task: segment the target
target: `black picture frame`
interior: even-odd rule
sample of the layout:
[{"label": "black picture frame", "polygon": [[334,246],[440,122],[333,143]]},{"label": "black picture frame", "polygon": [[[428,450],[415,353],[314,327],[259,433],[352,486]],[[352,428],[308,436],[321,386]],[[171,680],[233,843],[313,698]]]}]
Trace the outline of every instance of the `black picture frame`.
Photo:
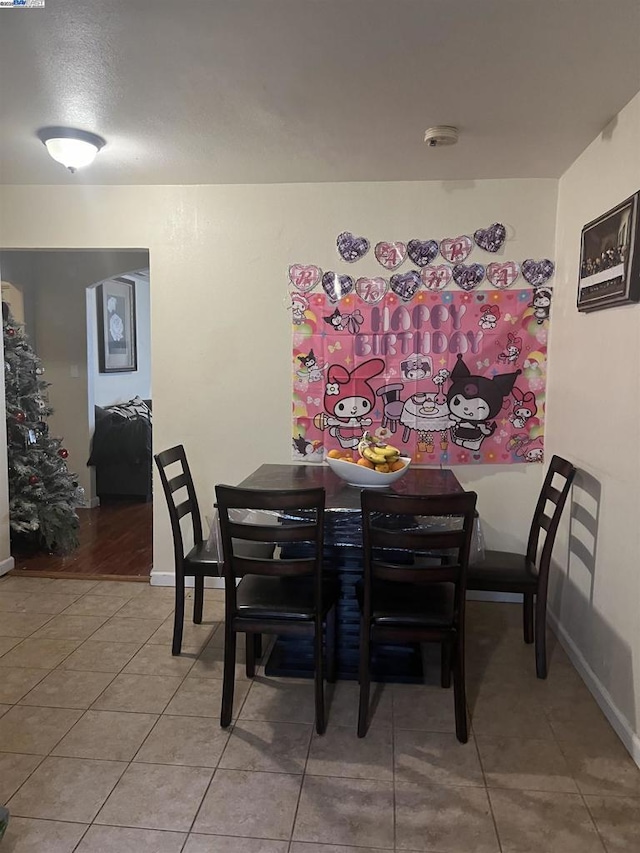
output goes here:
[{"label": "black picture frame", "polygon": [[132,372],[137,370],[136,313],[135,296],[135,282],[125,279],[115,278],[97,286],[98,349],[99,373],[113,373]]},{"label": "black picture frame", "polygon": [[640,301],[640,220],[639,215],[640,195],[639,191],[623,202],[583,227],[581,234],[581,244],[577,304],[579,312],[588,312]]}]

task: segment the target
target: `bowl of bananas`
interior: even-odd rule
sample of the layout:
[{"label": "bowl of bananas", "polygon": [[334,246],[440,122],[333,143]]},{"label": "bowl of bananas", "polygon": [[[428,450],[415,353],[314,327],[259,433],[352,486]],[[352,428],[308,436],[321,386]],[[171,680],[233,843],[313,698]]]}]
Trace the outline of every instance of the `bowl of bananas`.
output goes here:
[{"label": "bowl of bananas", "polygon": [[401,455],[398,449],[390,445],[378,441],[365,432],[359,444],[356,452],[335,450],[329,451],[326,461],[335,474],[352,486],[360,488],[386,488],[401,478],[410,467],[411,459]]}]

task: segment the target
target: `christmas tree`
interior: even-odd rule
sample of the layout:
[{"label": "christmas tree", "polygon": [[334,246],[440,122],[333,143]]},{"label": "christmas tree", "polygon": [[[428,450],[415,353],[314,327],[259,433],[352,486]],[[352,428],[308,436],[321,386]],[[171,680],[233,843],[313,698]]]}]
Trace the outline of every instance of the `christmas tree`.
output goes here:
[{"label": "christmas tree", "polygon": [[18,546],[22,543],[61,553],[68,553],[77,547],[79,522],[75,509],[82,495],[74,476],[68,470],[65,460],[68,454],[60,439],[50,437],[46,419],[54,412],[49,404],[46,390],[49,384],[42,379],[44,368],[30,345],[22,326],[13,319],[7,305],[2,303],[3,317],[10,527],[12,539]]}]

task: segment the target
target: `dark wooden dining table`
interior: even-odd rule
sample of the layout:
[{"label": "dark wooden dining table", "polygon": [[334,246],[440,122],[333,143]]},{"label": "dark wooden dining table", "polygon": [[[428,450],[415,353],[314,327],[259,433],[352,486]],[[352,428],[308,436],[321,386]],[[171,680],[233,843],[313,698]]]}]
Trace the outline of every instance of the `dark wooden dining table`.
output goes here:
[{"label": "dark wooden dining table", "polygon": [[[324,488],[326,495],[325,518],[324,565],[326,573],[335,573],[340,580],[341,592],[337,615],[338,635],[338,677],[342,679],[358,679],[359,613],[354,586],[361,577],[363,561],[361,534],[361,489],[347,485],[327,465],[279,464],[263,464],[239,485],[246,488],[269,489]],[[383,681],[419,681],[423,675],[423,657],[420,649],[414,646],[388,646],[375,649],[372,662],[373,679]],[[311,640],[279,637],[270,654],[265,669],[267,675],[313,677],[313,651]],[[464,491],[451,469],[411,468],[402,478],[388,488],[390,492],[400,494],[448,494]]]}]

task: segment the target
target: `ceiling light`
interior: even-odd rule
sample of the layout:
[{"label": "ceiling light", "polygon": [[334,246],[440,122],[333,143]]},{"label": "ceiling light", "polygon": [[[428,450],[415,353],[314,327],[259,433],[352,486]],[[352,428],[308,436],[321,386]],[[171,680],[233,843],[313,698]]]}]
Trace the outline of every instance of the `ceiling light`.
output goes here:
[{"label": "ceiling light", "polygon": [[71,128],[57,127],[47,127],[38,131],[37,135],[46,147],[51,157],[63,165],[73,174],[77,169],[87,166],[92,163],[98,151],[106,144],[104,139],[96,134]]},{"label": "ceiling light", "polygon": [[458,140],[458,128],[451,126],[435,126],[429,128],[425,131],[424,142],[431,147],[442,147],[456,144]]}]

